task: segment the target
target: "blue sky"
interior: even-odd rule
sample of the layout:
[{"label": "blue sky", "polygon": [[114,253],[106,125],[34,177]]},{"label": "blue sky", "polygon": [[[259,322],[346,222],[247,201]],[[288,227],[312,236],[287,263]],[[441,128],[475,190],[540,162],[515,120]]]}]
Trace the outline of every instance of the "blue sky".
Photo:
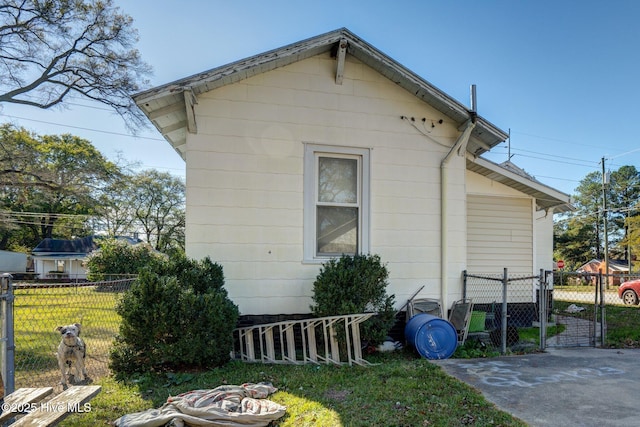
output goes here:
[{"label": "blue sky", "polygon": [[[640,143],[636,132],[640,102],[640,1],[519,0],[323,1],[246,0],[241,2],[193,0],[114,0],[123,11],[132,16],[140,37],[138,47],[145,61],[153,67],[152,87],[342,27],[346,28],[459,101],[469,106],[469,85],[476,84],[478,113],[511,135],[511,160],[541,181],[570,195],[587,173],[600,170],[602,156],[609,171],[626,164],[640,168]],[[184,162],[153,128],[135,137],[128,134],[120,118],[101,106],[76,98],[63,110],[45,111],[5,104],[0,107],[0,122],[12,122],[40,134],[71,133],[90,140],[107,156],[114,159],[119,153],[128,160],[140,162],[140,168],[154,168],[184,176]],[[499,163],[508,158],[507,144],[503,144],[484,157]]]}]

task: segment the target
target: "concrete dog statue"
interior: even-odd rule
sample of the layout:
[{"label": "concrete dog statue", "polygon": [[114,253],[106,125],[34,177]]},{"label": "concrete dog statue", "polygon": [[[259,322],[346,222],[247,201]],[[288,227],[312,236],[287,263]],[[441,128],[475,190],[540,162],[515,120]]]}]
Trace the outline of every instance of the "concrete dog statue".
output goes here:
[{"label": "concrete dog statue", "polygon": [[65,388],[67,384],[67,374],[71,374],[72,368],[75,368],[74,382],[84,381],[87,374],[85,366],[86,347],[82,339],[79,337],[81,328],[79,322],[71,325],[61,326],[56,327],[55,331],[59,332],[62,337],[57,353],[58,364],[61,372],[61,383]]}]

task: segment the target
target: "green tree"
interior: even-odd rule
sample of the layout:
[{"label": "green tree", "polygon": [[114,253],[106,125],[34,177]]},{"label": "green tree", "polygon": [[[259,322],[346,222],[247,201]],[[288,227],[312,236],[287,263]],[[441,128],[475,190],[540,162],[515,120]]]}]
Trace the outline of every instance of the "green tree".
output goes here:
[{"label": "green tree", "polygon": [[611,220],[616,231],[616,238],[613,242],[619,242],[615,250],[625,261],[629,261],[630,257],[629,250],[631,245],[627,244],[629,240],[629,227],[632,223],[631,218],[638,214],[634,207],[640,199],[640,174],[634,166],[623,166],[610,174],[610,189],[609,193],[610,199],[609,206]]},{"label": "green tree", "polygon": [[585,176],[580,182],[573,199],[575,210],[563,216],[562,220],[557,222],[554,227],[554,255],[559,259],[563,259],[570,265],[580,265],[594,258],[602,258],[602,223],[601,219],[602,207],[602,175],[598,172],[592,172]]},{"label": "green tree", "polygon": [[137,228],[135,222],[135,207],[131,199],[132,190],[130,187],[130,179],[132,175],[126,173],[109,181],[98,193],[96,199],[96,203],[93,208],[94,216],[92,219],[92,225],[95,230],[112,237],[119,236],[133,236]]},{"label": "green tree", "polygon": [[[608,254],[610,259],[618,259],[633,260],[640,249],[640,245],[635,234],[636,228],[640,221],[636,219],[640,205],[640,172],[633,166],[626,165],[610,173],[603,192],[602,172],[591,172],[582,179],[573,198],[575,210],[562,216],[554,225],[554,256],[565,260],[570,268],[576,267],[593,258],[604,259],[604,219],[603,214],[607,214]],[[607,201],[607,213],[603,212],[603,196]]]},{"label": "green tree", "polygon": [[86,260],[88,273],[87,278],[92,281],[110,280],[127,276],[137,275],[144,268],[148,268],[153,269],[166,261],[166,257],[154,251],[147,244],[142,244],[132,245],[122,240],[111,238],[103,238],[99,240],[99,249],[91,253]]},{"label": "green tree", "polygon": [[167,252],[173,249],[184,249],[185,207],[185,185],[183,180],[168,173],[151,170],[147,170],[129,177],[129,195],[132,206],[136,224],[142,230],[145,240],[151,244],[158,251]]},{"label": "green tree", "polygon": [[595,250],[597,246],[597,238],[593,231],[593,226],[587,222],[582,221],[579,217],[570,217],[554,223],[554,258],[565,260],[567,270],[574,270],[586,262],[597,257]]},{"label": "green tree", "polygon": [[[23,129],[17,129],[10,125],[2,125],[0,129],[0,200],[5,213],[13,220],[8,223],[18,224],[23,228],[29,230],[29,236],[23,235],[21,244],[28,247],[35,247],[42,239],[55,237],[64,238],[86,234],[90,231],[87,220],[94,213],[93,208],[97,202],[96,196],[103,187],[121,175],[119,167],[105,158],[89,141],[67,134],[59,136],[52,135],[38,136]],[[1,232],[8,233],[15,231],[15,227],[4,227]]]},{"label": "green tree", "polygon": [[23,104],[45,109],[59,105],[70,95],[79,95],[107,105],[115,110],[132,129],[145,125],[146,120],[129,95],[143,89],[148,83],[146,78],[151,72],[151,68],[143,62],[138,51],[134,47],[138,40],[137,32],[132,26],[132,18],[113,5],[113,0],[5,0],[0,3],[0,102]]},{"label": "green tree", "polygon": [[[631,254],[640,254],[640,215],[636,215],[627,219],[626,224],[628,228],[628,235],[625,244],[627,244],[630,249]],[[640,265],[632,263],[632,271],[636,272],[640,271]],[[637,203],[635,207],[640,207]],[[632,259],[634,258],[632,255]]]}]

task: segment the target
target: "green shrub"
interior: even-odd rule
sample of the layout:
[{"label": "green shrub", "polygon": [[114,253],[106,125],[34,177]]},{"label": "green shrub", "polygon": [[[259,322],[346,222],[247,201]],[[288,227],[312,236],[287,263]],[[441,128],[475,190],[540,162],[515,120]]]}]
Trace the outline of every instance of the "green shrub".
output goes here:
[{"label": "green shrub", "polygon": [[136,372],[171,370],[190,368],[209,368],[223,365],[229,360],[233,345],[233,333],[239,314],[237,306],[230,300],[224,287],[223,267],[207,258],[201,261],[190,260],[183,256],[178,256],[152,269],[143,269],[137,279],[118,304],[117,311],[122,318],[119,334],[110,356],[110,366],[118,378]]},{"label": "green shrub", "polygon": [[338,259],[332,259],[323,265],[314,283],[312,298],[314,302],[311,308],[313,314],[320,317],[371,312],[378,314],[361,325],[361,337],[368,345],[376,345],[382,343],[395,322],[395,312],[393,307],[395,296],[386,294],[388,275],[387,267],[382,264],[379,255],[343,255]]},{"label": "green shrub", "polygon": [[136,275],[141,269],[155,266],[166,262],[166,256],[156,252],[147,245],[143,244],[132,245],[116,239],[110,238],[99,239],[100,249],[92,252],[87,258],[87,278],[92,281],[96,281],[117,279],[127,275]]}]

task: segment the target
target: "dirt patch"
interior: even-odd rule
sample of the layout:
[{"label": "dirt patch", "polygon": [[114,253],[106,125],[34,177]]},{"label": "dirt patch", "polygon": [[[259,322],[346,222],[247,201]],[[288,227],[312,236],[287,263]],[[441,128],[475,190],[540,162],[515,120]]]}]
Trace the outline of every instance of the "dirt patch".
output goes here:
[{"label": "dirt patch", "polygon": [[333,390],[331,389],[325,392],[325,397],[328,399],[338,401],[344,401],[351,392],[350,390]]}]

